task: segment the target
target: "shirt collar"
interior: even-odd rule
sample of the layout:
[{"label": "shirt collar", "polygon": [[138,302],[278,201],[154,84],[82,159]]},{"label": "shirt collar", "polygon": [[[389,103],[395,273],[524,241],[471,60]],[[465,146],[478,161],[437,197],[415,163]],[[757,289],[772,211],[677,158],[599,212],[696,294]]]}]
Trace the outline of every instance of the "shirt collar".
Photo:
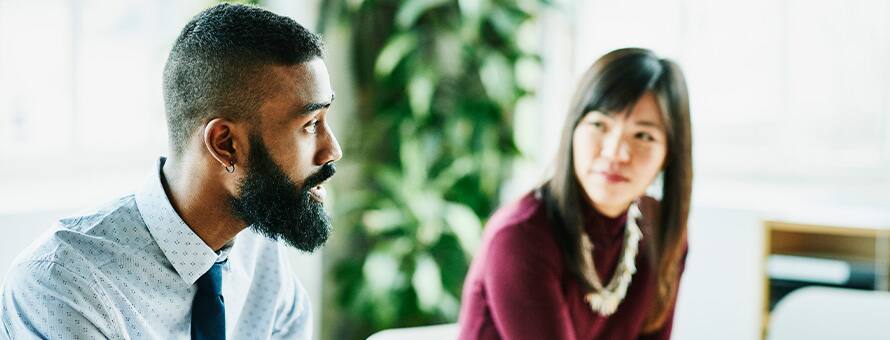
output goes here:
[{"label": "shirt collar", "polygon": [[174,209],[167,196],[162,182],[163,174],[162,170],[166,159],[161,156],[144,188],[135,194],[135,198],[138,209],[149,231],[165,256],[173,266],[185,283],[192,285],[196,280],[210,269],[215,262],[225,261],[231,248],[231,242],[217,253],[204,242],[182,219]]}]

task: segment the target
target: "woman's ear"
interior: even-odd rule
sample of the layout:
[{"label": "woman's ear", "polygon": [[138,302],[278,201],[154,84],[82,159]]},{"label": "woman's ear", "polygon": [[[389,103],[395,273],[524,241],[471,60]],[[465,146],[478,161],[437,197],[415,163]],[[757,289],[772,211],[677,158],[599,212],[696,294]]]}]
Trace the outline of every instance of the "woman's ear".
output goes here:
[{"label": "woman's ear", "polygon": [[205,147],[212,157],[224,168],[230,172],[234,172],[234,166],[238,164],[239,150],[239,142],[237,125],[233,122],[224,118],[215,118],[206,123],[203,133],[203,139]]}]

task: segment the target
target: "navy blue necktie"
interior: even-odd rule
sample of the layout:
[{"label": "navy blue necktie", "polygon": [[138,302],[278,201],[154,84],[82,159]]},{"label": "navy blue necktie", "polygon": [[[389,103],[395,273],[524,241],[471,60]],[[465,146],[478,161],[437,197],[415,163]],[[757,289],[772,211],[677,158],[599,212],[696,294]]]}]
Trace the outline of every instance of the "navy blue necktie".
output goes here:
[{"label": "navy blue necktie", "polygon": [[223,262],[213,264],[208,272],[201,276],[196,282],[198,289],[193,302],[192,312],[191,331],[192,339],[225,339],[225,317],[224,302],[222,294],[222,266]]}]

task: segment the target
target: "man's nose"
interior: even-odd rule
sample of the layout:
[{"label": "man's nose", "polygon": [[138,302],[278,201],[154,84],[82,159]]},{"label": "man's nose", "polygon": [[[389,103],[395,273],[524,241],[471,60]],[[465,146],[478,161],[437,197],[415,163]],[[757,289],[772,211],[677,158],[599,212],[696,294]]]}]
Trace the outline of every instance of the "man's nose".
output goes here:
[{"label": "man's nose", "polygon": [[342,150],[333,132],[330,128],[326,128],[325,137],[320,148],[316,154],[315,164],[322,165],[331,162],[336,162],[342,158]]}]

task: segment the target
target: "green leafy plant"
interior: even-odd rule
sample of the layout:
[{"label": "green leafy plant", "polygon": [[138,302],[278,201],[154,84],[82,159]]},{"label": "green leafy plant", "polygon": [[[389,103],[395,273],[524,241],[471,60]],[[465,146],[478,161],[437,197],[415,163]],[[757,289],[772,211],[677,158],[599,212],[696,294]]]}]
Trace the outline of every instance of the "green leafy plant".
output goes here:
[{"label": "green leafy plant", "polygon": [[327,309],[335,308],[336,321],[326,317],[326,336],[333,339],[363,338],[380,329],[452,322],[457,318],[463,281],[473,254],[479,246],[483,221],[497,205],[501,183],[509,174],[511,160],[519,154],[513,138],[513,114],[515,105],[537,85],[525,75],[539,64],[538,56],[518,38],[532,27],[535,14],[546,1],[448,0],[323,0],[321,28],[342,25],[348,32],[352,73],[355,84],[355,116],[347,123],[354,127],[349,134],[340,136],[348,161],[357,167],[354,185],[343,190],[334,203],[338,238],[345,235],[346,253],[335,255],[333,269],[325,280],[333,286],[333,294],[325,305]]}]

